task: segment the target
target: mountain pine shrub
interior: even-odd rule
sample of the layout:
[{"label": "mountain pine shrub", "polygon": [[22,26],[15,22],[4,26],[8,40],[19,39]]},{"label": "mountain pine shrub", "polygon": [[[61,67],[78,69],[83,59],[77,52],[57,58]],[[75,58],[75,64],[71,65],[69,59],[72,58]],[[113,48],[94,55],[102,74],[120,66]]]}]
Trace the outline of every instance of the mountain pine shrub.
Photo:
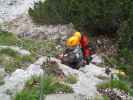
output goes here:
[{"label": "mountain pine shrub", "polygon": [[115,33],[116,31],[119,27],[121,23],[129,17],[129,11],[132,0],[45,0],[45,2],[41,2],[35,3],[35,5],[34,7],[29,9],[29,14],[36,23],[43,24],[62,24],[73,23],[76,28],[83,31],[98,33]]}]

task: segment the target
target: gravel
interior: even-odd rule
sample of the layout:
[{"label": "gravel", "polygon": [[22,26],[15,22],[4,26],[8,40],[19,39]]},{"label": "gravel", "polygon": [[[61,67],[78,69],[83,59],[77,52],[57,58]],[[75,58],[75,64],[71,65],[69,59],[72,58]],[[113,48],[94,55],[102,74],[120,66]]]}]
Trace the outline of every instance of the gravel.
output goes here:
[{"label": "gravel", "polygon": [[116,88],[112,89],[106,88],[108,89],[98,89],[98,90],[100,94],[108,96],[110,99],[111,100],[133,100],[133,97],[131,97],[125,92],[121,90],[115,89]]}]

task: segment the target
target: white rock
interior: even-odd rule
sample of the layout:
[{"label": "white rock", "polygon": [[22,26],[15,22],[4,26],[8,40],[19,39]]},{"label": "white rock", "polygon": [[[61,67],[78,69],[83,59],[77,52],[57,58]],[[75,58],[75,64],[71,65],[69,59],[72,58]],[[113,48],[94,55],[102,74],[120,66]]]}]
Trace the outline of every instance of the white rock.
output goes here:
[{"label": "white rock", "polygon": [[10,96],[5,94],[0,94],[0,100],[11,100]]},{"label": "white rock", "polygon": [[17,52],[24,56],[26,56],[32,54],[28,51],[23,49],[22,49]]},{"label": "white rock", "polygon": [[92,62],[96,62],[94,63],[99,64],[103,62],[103,61],[102,57],[95,54],[96,55],[92,55],[92,59],[93,57]]},{"label": "white rock", "polygon": [[0,9],[1,7],[0,12],[0,23],[4,22],[5,21],[12,21],[10,20],[14,19],[19,16],[25,13],[27,13],[28,9],[34,5],[34,2],[39,1],[41,0],[0,0]]},{"label": "white rock", "polygon": [[[72,87],[74,91],[74,93],[87,96],[87,98],[88,96],[90,100],[91,99],[97,94],[97,90],[96,85],[104,81],[99,79],[95,76],[103,76],[108,77],[105,73],[105,69],[97,66],[93,64],[86,65],[85,67],[81,68],[78,70],[73,69],[67,66],[62,64],[59,61],[58,63],[60,67],[63,71],[66,76],[68,75],[72,75],[73,74],[78,76],[78,82],[72,86]],[[97,63],[101,63],[100,57],[97,57],[95,54],[96,61],[95,59],[92,60],[99,62]]]},{"label": "white rock", "polygon": [[79,71],[71,68],[70,67],[60,63],[58,63],[58,64],[60,68],[61,70],[62,68],[62,70],[66,76],[74,74],[77,75],[79,74]]},{"label": "white rock", "polygon": [[44,72],[42,71],[44,70],[42,70],[40,65],[38,65],[32,64],[32,66],[31,64],[27,70],[27,73],[32,76],[35,75],[39,75]]},{"label": "white rock", "polygon": [[104,74],[105,74],[103,69],[96,66],[92,64],[91,64],[89,65],[88,65],[83,68],[85,71],[85,73],[81,71],[79,73],[79,81],[74,85],[73,86],[74,92],[80,94],[85,95],[89,97],[94,97],[97,93],[96,84],[97,86],[97,84],[102,82],[103,81],[99,79],[95,76],[98,76]]}]

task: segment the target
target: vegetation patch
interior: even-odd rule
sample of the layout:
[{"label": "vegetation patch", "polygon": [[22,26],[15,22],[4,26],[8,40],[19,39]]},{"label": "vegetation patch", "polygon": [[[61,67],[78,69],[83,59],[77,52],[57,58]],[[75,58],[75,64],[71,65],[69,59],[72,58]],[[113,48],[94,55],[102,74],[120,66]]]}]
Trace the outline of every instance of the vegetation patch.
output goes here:
[{"label": "vegetation patch", "polygon": [[0,54],[4,54],[12,57],[16,57],[17,56],[17,52],[9,48],[2,48],[4,49],[0,48]]},{"label": "vegetation patch", "polygon": [[52,40],[53,41],[41,39],[24,38],[19,38],[14,34],[7,32],[0,32],[0,45],[13,46],[17,46],[30,51],[35,57],[42,55],[42,56],[45,55],[55,55],[59,52],[58,49],[56,49],[57,44]]},{"label": "vegetation patch", "polygon": [[110,100],[108,96],[97,96],[93,99],[96,100]]},{"label": "vegetation patch", "polygon": [[100,84],[97,85],[98,90],[99,89],[100,89],[112,88],[110,89],[115,88],[122,90],[126,91],[124,92],[129,92],[129,87],[127,83],[123,81],[119,80],[111,80],[111,81]]},{"label": "vegetation patch", "polygon": [[65,82],[72,84],[75,84],[78,80],[76,76],[77,75],[70,75],[66,77]]},{"label": "vegetation patch", "polygon": [[41,40],[26,38],[19,38],[14,34],[7,32],[0,32],[0,45],[5,46],[16,46],[30,51],[31,53],[31,55],[29,56],[22,56],[20,55],[15,51],[9,48],[6,48],[0,49],[0,64],[4,67],[7,72],[12,72],[16,70],[18,68],[24,68],[30,66],[28,65],[32,63],[37,59],[39,58],[37,57],[44,56],[53,56],[57,55],[59,51],[58,50],[57,48],[56,50],[56,43],[52,41],[43,40],[42,38]]},{"label": "vegetation patch", "polygon": [[44,78],[43,82],[40,82],[40,79],[42,78],[34,76],[31,80],[28,81],[24,89],[19,93],[18,92],[14,100],[39,100],[40,94],[40,87],[41,83],[43,83],[42,87],[44,95],[56,93],[62,92],[63,93],[69,93],[73,92],[70,86],[65,85],[60,83],[60,82],[57,81],[56,77],[50,76],[44,77]]},{"label": "vegetation patch", "polygon": [[18,45],[20,42],[16,35],[8,32],[3,32],[5,31],[1,32],[0,30],[0,45],[8,45],[8,46],[12,45],[12,46],[14,45]]},{"label": "vegetation patch", "polygon": [[129,17],[130,10],[131,12],[130,6],[132,6],[132,0],[125,1],[119,0],[115,1],[115,0],[106,1],[104,0],[96,1],[98,0],[91,1],[93,0],[82,1],[84,0],[53,0],[45,0],[45,2],[39,1],[37,4],[36,2],[34,8],[30,8],[29,10],[29,14],[36,23],[43,24],[60,24],[73,23],[76,28],[80,30],[87,31],[91,32],[92,34],[95,33],[103,33],[112,35],[112,34],[116,33],[116,32],[119,27],[121,23]]},{"label": "vegetation patch", "polygon": [[11,56],[6,54],[0,54],[0,62],[1,66],[3,66],[4,67],[6,72],[10,72],[9,73],[14,71],[19,68],[24,68],[29,66],[29,64],[33,63],[34,59],[32,56],[21,56],[17,55],[14,57]]},{"label": "vegetation patch", "polygon": [[41,56],[39,55],[44,56],[54,56],[58,54],[59,52],[60,51],[56,48],[57,44],[53,41],[55,40],[51,41],[42,39],[38,39],[37,41],[37,39],[21,38],[21,45],[20,46],[27,50],[28,50],[36,57]]}]

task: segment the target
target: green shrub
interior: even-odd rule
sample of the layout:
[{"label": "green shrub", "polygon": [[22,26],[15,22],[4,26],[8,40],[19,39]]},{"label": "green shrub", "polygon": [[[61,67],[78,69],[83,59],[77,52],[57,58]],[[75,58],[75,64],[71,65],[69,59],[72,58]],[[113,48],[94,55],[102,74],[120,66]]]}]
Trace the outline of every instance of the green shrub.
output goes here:
[{"label": "green shrub", "polygon": [[[119,41],[120,41],[119,44],[120,51],[119,52],[119,62],[122,66],[120,67],[126,69],[126,71],[128,74],[128,78],[130,81],[132,85],[133,83],[133,73],[132,75],[133,71],[132,73],[133,67],[133,20],[132,22],[133,18],[133,3],[131,3],[131,7],[129,11],[130,12],[129,14],[129,18],[121,24],[121,27],[118,32],[120,38]],[[132,86],[133,88],[133,85]]]},{"label": "green shrub", "polygon": [[60,24],[73,23],[76,28],[85,31],[90,31],[94,32],[98,31],[99,32],[112,33],[116,31],[122,21],[123,22],[129,15],[130,4],[132,3],[132,0],[108,0],[84,0],[45,0],[45,2],[41,2],[35,3],[35,4],[34,8],[30,8],[29,10],[29,14],[33,19],[36,23],[45,24]]}]

